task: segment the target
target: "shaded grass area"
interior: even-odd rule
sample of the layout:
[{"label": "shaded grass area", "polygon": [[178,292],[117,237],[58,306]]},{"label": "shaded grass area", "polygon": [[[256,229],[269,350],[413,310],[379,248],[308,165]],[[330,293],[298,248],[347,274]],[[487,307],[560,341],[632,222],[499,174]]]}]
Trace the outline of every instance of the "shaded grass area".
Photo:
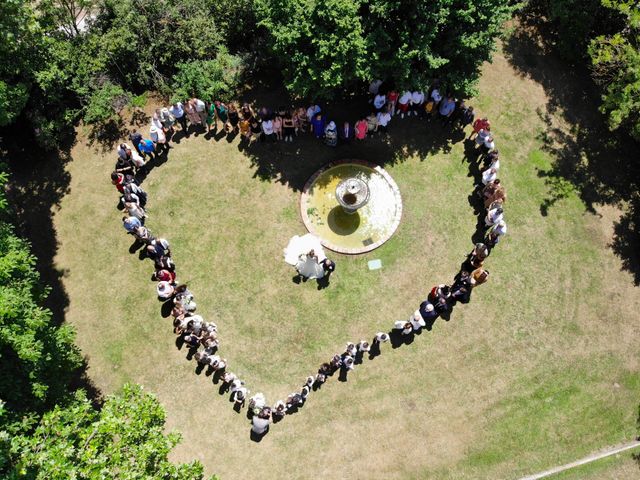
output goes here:
[{"label": "shaded grass area", "polygon": [[[79,331],[78,341],[89,360],[89,375],[107,393],[128,381],[138,381],[157,394],[168,411],[168,424],[185,435],[175,459],[201,458],[209,470],[225,477],[304,478],[362,478],[364,471],[391,478],[513,478],[576,459],[596,449],[634,437],[636,405],[640,394],[637,315],[640,295],[630,275],[620,272],[620,261],[607,247],[612,235],[610,222],[585,212],[583,200],[573,191],[558,200],[547,216],[539,210],[548,195],[548,187],[537,171],[551,169],[554,158],[539,137],[547,125],[536,113],[548,100],[541,85],[517,75],[502,54],[493,63],[485,68],[479,98],[471,102],[491,118],[502,160],[501,176],[510,195],[506,207],[509,234],[487,261],[492,280],[475,291],[470,305],[457,307],[450,322],[438,321],[409,345],[384,349],[381,355],[358,366],[345,383],[333,380],[312,395],[301,412],[276,425],[260,444],[250,443],[247,422],[233,410],[216,385],[176,348],[169,321],[160,317],[150,265],[127,253],[131,240],[121,229],[115,191],[107,179],[115,157],[98,153],[79,142],[69,165],[69,189],[54,222],[60,244],[55,265],[66,272],[67,318]],[[450,282],[470,248],[477,221],[471,204],[474,173],[461,135],[418,120],[393,120],[390,136],[331,151],[307,137],[291,145],[258,145],[247,150],[237,139],[200,135],[183,138],[143,183],[150,196],[148,227],[171,240],[180,280],[187,281],[195,293],[199,313],[218,324],[222,338],[221,352],[253,392],[263,391],[271,402],[299,388],[307,376],[348,342],[370,337],[411,313],[434,284]],[[320,165],[341,158],[361,158],[383,164],[401,188],[405,214],[396,235],[380,249],[360,257],[335,256],[338,267],[328,288],[319,291],[312,282],[298,285],[290,281],[294,272],[282,261],[282,250],[291,236],[304,232],[296,209],[302,184]],[[383,270],[367,271],[367,260],[381,258]],[[357,114],[335,109],[336,118]]]}]

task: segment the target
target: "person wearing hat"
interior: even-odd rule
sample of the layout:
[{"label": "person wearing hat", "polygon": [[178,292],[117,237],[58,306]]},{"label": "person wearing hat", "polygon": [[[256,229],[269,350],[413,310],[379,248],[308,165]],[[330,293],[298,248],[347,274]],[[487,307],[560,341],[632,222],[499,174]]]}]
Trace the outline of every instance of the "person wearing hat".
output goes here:
[{"label": "person wearing hat", "polygon": [[159,129],[155,124],[150,127],[150,136],[156,147],[166,152],[170,147],[165,134],[161,126]]},{"label": "person wearing hat", "polygon": [[326,127],[324,132],[325,142],[327,146],[333,147],[337,146],[338,138],[338,134],[336,125],[334,121],[330,121]]},{"label": "person wearing hat", "polygon": [[413,315],[409,318],[409,322],[410,322],[414,331],[417,331],[426,326],[426,322],[425,321],[422,317],[419,310],[416,310]]}]

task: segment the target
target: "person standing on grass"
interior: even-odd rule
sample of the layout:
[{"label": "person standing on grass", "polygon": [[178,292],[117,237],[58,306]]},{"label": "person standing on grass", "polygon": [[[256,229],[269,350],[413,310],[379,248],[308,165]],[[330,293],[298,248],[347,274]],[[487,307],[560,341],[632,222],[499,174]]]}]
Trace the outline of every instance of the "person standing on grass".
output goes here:
[{"label": "person standing on grass", "polygon": [[441,102],[438,110],[440,115],[440,118],[443,124],[450,124],[453,118],[453,116],[456,107],[454,99],[449,95]]},{"label": "person standing on grass", "polygon": [[354,130],[353,128],[348,121],[345,121],[339,132],[339,136],[342,143],[347,144],[351,142],[351,141],[354,137]]},{"label": "person standing on grass", "polygon": [[458,116],[462,130],[468,125],[472,124],[474,122],[475,114],[472,106],[467,107],[464,101],[461,101],[458,110],[459,113]]},{"label": "person standing on grass", "polygon": [[206,123],[207,127],[207,132],[211,132],[213,124],[214,125],[215,123],[214,131],[217,131],[218,128],[217,123],[216,112],[216,108],[214,103],[210,103],[207,109]]},{"label": "person standing on grass", "polygon": [[162,150],[163,152],[167,152],[170,147],[162,128],[158,128],[153,124],[150,129],[150,135],[151,139],[158,150]]},{"label": "person standing on grass", "polygon": [[397,111],[400,112],[400,116],[403,120],[404,117],[409,111],[412,99],[412,94],[410,91],[406,90],[400,97],[398,100],[398,106]]},{"label": "person standing on grass", "polygon": [[185,106],[185,111],[189,121],[190,125],[202,125],[202,120],[196,108],[196,104],[194,99],[190,99]]},{"label": "person standing on grass", "polygon": [[387,133],[388,129],[388,125],[391,120],[391,115],[388,110],[383,110],[385,111],[380,111],[377,115],[377,121],[378,129],[383,133]]},{"label": "person standing on grass", "polygon": [[162,108],[160,111],[160,119],[163,128],[166,134],[172,135],[174,131],[173,126],[175,124],[176,120],[175,116],[170,112],[168,108]]},{"label": "person standing on grass", "polygon": [[268,116],[262,123],[262,131],[263,135],[262,140],[266,140],[272,143],[275,142],[275,135],[273,125],[273,120]]},{"label": "person standing on grass", "polygon": [[423,104],[425,99],[424,93],[420,90],[414,90],[411,95],[411,110],[415,116],[422,115],[423,108]]},{"label": "person standing on grass", "polygon": [[438,316],[438,314],[435,309],[433,304],[427,299],[420,304],[419,310],[420,314],[425,322],[433,323]]},{"label": "person standing on grass", "polygon": [[261,124],[256,117],[252,117],[250,121],[250,131],[251,135],[249,137],[249,141],[253,136],[257,141],[259,140],[264,141]]},{"label": "person standing on grass", "polygon": [[372,136],[377,132],[378,128],[378,123],[376,113],[372,111],[367,118],[367,132],[369,136]]},{"label": "person standing on grass", "polygon": [[384,332],[377,332],[374,338],[374,344],[376,344],[380,345],[380,344],[388,342],[390,338],[388,334]]},{"label": "person standing on grass", "polygon": [[203,100],[196,98],[192,98],[192,102],[196,112],[199,117],[198,124],[204,126],[207,124],[207,110],[205,102]]},{"label": "person standing on grass", "polygon": [[138,218],[133,216],[128,216],[130,217],[122,217],[123,225],[124,228],[127,232],[132,234],[137,228],[143,226]]},{"label": "person standing on grass", "polygon": [[251,129],[250,118],[244,118],[244,117],[240,120],[239,125],[240,136],[248,141],[251,137]]},{"label": "person standing on grass", "polygon": [[276,114],[273,120],[273,127],[274,133],[276,137],[276,140],[280,141],[283,140],[283,121],[282,117],[278,114]]},{"label": "person standing on grass", "polygon": [[323,138],[326,126],[326,120],[324,116],[319,112],[313,116],[311,123],[311,129],[317,139]]},{"label": "person standing on grass", "polygon": [[235,103],[232,102],[228,107],[228,121],[230,128],[230,132],[235,133],[239,132],[238,128],[240,117]]},{"label": "person standing on grass", "polygon": [[383,93],[379,93],[374,97],[373,104],[376,111],[377,112],[378,112],[382,111],[386,103],[386,97]]},{"label": "person standing on grass", "polygon": [[471,274],[471,278],[470,282],[473,287],[479,286],[487,281],[489,276],[489,272],[481,267],[474,270]]},{"label": "person standing on grass", "polygon": [[216,100],[214,103],[215,110],[215,114],[216,130],[218,129],[218,119],[222,123],[221,127],[223,131],[227,131],[228,125],[228,110],[226,105],[220,101]]},{"label": "person standing on grass", "polygon": [[139,144],[139,147],[142,155],[146,160],[146,156],[149,155],[149,156],[152,161],[155,157],[154,152],[155,154],[155,146],[152,140],[146,139],[142,139]]},{"label": "person standing on grass", "polygon": [[358,140],[364,140],[366,137],[368,129],[367,121],[365,117],[362,117],[355,125],[355,138]]},{"label": "person standing on grass", "polygon": [[491,227],[486,233],[484,242],[489,248],[493,248],[499,241],[501,237],[507,233],[507,228],[506,221],[502,220]]},{"label": "person standing on grass", "polygon": [[139,147],[139,143],[141,142],[143,138],[141,134],[135,129],[133,129],[129,135],[128,137],[134,147],[138,153],[138,154],[143,155]]},{"label": "person standing on grass", "polygon": [[186,134],[187,126],[186,116],[183,104],[180,102],[176,102],[169,108],[169,112],[173,115],[175,119],[180,125],[182,129]]},{"label": "person standing on grass", "polygon": [[395,115],[396,111],[397,102],[399,97],[399,93],[394,89],[391,90],[391,91],[387,93],[387,100],[388,110],[392,116]]},{"label": "person standing on grass", "polygon": [[489,118],[484,117],[482,118],[476,119],[473,123],[473,129],[471,134],[469,138],[471,139],[475,136],[478,135],[481,130],[490,131],[490,123],[488,119]]},{"label": "person standing on grass", "polygon": [[489,129],[480,129],[477,133],[475,139],[475,148],[481,147],[484,146],[486,139],[490,137],[491,133]]},{"label": "person standing on grass", "polygon": [[394,329],[400,331],[403,335],[407,335],[411,333],[412,333],[413,329],[411,322],[407,321],[399,320],[394,323]]},{"label": "person standing on grass", "polygon": [[284,137],[284,141],[293,143],[293,139],[295,134],[295,124],[291,112],[286,112],[283,118],[282,123]]}]

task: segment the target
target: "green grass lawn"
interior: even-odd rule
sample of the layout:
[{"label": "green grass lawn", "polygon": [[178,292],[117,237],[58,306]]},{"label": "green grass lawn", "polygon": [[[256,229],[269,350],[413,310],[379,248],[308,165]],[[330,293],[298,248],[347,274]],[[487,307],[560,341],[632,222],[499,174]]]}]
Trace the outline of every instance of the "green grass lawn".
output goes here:
[{"label": "green grass lawn", "polygon": [[[333,377],[299,412],[280,423],[258,444],[249,441],[249,425],[244,412],[237,414],[209,377],[193,373],[197,365],[176,348],[169,319],[161,319],[149,262],[128,253],[130,238],[121,227],[115,190],[107,179],[116,154],[102,155],[79,142],[69,165],[71,187],[54,218],[60,245],[57,260],[70,301],[66,319],[78,329],[78,342],[88,360],[90,378],[107,394],[130,380],[157,394],[168,413],[168,427],[181,431],[184,439],[173,455],[176,460],[201,459],[209,471],[225,478],[419,478],[440,479],[515,478],[577,459],[592,451],[633,438],[640,391],[639,332],[640,291],[609,249],[615,210],[603,207],[599,216],[588,214],[576,195],[560,201],[543,217],[539,208],[550,192],[537,172],[553,162],[537,138],[545,126],[536,113],[547,102],[541,85],[517,75],[501,53],[484,70],[478,98],[470,102],[491,118],[502,160],[501,176],[509,195],[506,210],[509,233],[486,262],[492,278],[474,292],[471,304],[456,307],[450,322],[439,320],[411,344],[393,350],[387,343],[380,357],[356,367],[345,384]],[[447,150],[444,129],[417,121],[393,119],[390,141],[377,140],[333,150],[304,137],[293,145],[263,145],[246,152],[234,142],[193,137],[176,144],[167,162],[153,170],[143,185],[149,194],[149,229],[170,239],[179,276],[196,294],[199,314],[217,323],[222,337],[221,354],[228,359],[230,369],[244,378],[251,392],[263,391],[270,402],[284,397],[348,342],[370,337],[413,312],[434,284],[450,282],[471,245],[476,219],[467,199],[473,188],[459,137]],[[328,289],[318,290],[313,282],[293,284],[293,270],[283,262],[282,251],[291,235],[305,233],[298,213],[299,187],[320,165],[341,158],[359,158],[383,163],[401,190],[404,206],[403,220],[395,236],[378,250],[357,257],[334,255],[338,266]],[[383,269],[368,272],[368,260],[381,258]]]}]

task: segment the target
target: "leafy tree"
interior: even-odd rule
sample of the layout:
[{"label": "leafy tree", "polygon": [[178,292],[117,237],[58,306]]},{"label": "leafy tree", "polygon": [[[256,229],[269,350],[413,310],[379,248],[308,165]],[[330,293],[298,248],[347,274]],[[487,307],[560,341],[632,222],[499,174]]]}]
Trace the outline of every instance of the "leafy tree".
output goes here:
[{"label": "leafy tree", "polygon": [[267,28],[271,36],[274,53],[281,60],[288,88],[296,94],[303,96],[325,98],[340,88],[346,88],[369,77],[366,42],[359,12],[362,0],[260,0],[259,5],[261,24]]},{"label": "leafy tree", "polygon": [[[34,267],[35,259],[29,250],[29,245],[14,234],[12,226],[4,221],[0,223],[0,399],[13,411],[20,415],[41,411],[55,402],[65,398],[71,377],[82,362],[79,353],[73,342],[75,332],[68,326],[58,326],[53,323],[50,311],[39,306],[49,290],[40,286],[38,274]],[[0,184],[6,183],[6,174],[0,174]],[[6,205],[3,199],[0,207],[5,211]]]},{"label": "leafy tree", "polygon": [[282,61],[288,88],[298,95],[329,97],[337,91],[351,88],[356,83],[374,78],[393,79],[401,87],[413,87],[426,88],[435,77],[443,80],[447,87],[463,95],[472,94],[477,81],[481,64],[490,59],[495,40],[503,23],[514,9],[508,0],[437,0],[430,2],[417,2],[410,0],[372,0],[368,1],[330,0],[259,0],[261,23],[271,33],[273,53]]},{"label": "leafy tree", "polygon": [[234,89],[242,72],[242,66],[240,57],[230,55],[223,48],[216,56],[215,60],[195,60],[179,63],[177,72],[173,79],[173,101],[179,101],[193,96],[211,101],[218,99],[228,100],[234,96]]},{"label": "leafy tree", "polygon": [[615,129],[624,126],[636,140],[640,142],[640,10],[634,0],[604,0],[603,5],[620,13],[626,18],[625,26],[619,31],[612,35],[600,35],[592,41],[589,50],[593,65],[594,79],[603,86],[603,91],[601,110],[607,114],[610,128]]},{"label": "leafy tree", "polygon": [[130,101],[130,95],[122,89],[122,87],[114,84],[109,81],[107,81],[93,92],[86,107],[84,115],[84,120],[88,123],[106,124],[117,121],[120,117],[119,114],[122,110]]},{"label": "leafy tree", "polygon": [[213,58],[223,40],[205,3],[199,0],[104,0],[92,32],[93,37],[88,49],[89,54],[99,60],[98,71],[108,70],[110,77],[128,91],[137,91],[151,88],[166,90],[169,78],[176,72],[178,63],[188,60]]},{"label": "leafy tree", "polygon": [[138,386],[125,385],[121,394],[108,397],[100,411],[95,410],[81,392],[77,393],[74,402],[66,407],[57,407],[44,415],[32,435],[15,438],[12,444],[12,451],[18,456],[11,474],[16,478],[31,480],[53,480],[111,478],[126,480],[151,479],[182,480],[199,480],[203,478],[203,466],[197,461],[184,464],[173,464],[168,459],[169,451],[180,441],[180,435],[174,432],[165,436],[165,412],[155,397]]}]

